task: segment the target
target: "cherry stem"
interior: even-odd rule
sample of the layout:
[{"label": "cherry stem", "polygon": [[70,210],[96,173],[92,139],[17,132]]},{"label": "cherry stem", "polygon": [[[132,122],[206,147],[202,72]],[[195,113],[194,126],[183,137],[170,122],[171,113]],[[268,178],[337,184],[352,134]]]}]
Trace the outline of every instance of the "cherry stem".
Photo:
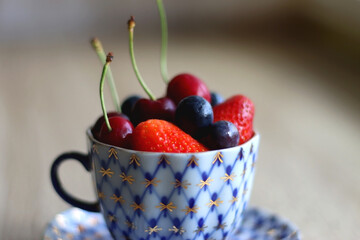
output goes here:
[{"label": "cherry stem", "polygon": [[168,36],[168,31],[166,13],[163,2],[162,0],[157,0],[157,3],[160,16],[161,24],[161,34],[162,38],[161,51],[161,58],[160,63],[161,69],[161,73],[163,80],[166,84],[168,83],[168,79],[167,60],[167,56]]},{"label": "cherry stem", "polygon": [[151,100],[156,100],[156,99],[150,90],[147,86],[142,77],[138,69],[135,58],[134,53],[133,38],[133,34],[135,25],[135,21],[133,16],[132,15],[129,21],[128,20],[129,39],[129,43],[130,55],[133,68],[137,78],[140,84]]},{"label": "cherry stem", "polygon": [[112,53],[109,53],[106,57],[105,63],[103,67],[100,83],[100,90],[99,88],[100,93],[100,97],[101,105],[105,121],[106,124],[108,128],[109,132],[112,131],[107,114],[106,108],[105,105],[103,89],[104,87],[104,80],[110,64],[110,62],[112,62],[113,57]]},{"label": "cherry stem", "polygon": [[[117,112],[121,112],[120,103],[114,80],[114,78],[110,67],[109,66],[107,77],[108,83],[110,87],[111,94],[114,105]],[[106,63],[106,55],[101,42],[98,38],[94,38],[91,40],[91,44],[93,48],[97,54],[100,61],[102,65]]]}]

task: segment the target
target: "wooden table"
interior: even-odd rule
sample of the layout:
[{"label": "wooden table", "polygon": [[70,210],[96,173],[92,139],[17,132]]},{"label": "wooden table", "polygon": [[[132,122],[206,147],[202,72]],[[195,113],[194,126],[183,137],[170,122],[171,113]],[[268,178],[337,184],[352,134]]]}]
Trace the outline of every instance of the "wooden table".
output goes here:
[{"label": "wooden table", "polygon": [[[360,240],[360,160],[360,128],[359,71],[350,71],[342,62],[330,61],[315,54],[313,50],[276,45],[264,45],[237,39],[204,38],[196,37],[192,39],[180,36],[172,38],[169,55],[169,71],[171,75],[185,71],[193,73],[204,79],[210,88],[219,91],[226,97],[239,93],[247,94],[256,104],[256,128],[262,136],[255,183],[250,204],[264,208],[291,220],[301,229],[304,239],[349,240]],[[77,150],[82,152],[86,151],[85,131],[101,113],[98,89],[101,67],[95,55],[85,40],[37,45],[0,45],[0,146],[0,240],[40,239],[47,222],[58,212],[70,207],[56,195],[50,183],[49,170],[53,159],[64,151]],[[132,93],[143,94],[132,71],[128,54],[126,36],[103,41],[114,53],[113,71],[121,99]],[[166,90],[159,73],[159,39],[137,38],[135,51],[139,67],[147,83],[157,96],[162,96]],[[67,163],[61,168],[61,176],[66,187],[77,196],[90,200],[95,199],[89,176],[78,164]],[[109,91],[105,91],[108,109],[112,108]]]}]

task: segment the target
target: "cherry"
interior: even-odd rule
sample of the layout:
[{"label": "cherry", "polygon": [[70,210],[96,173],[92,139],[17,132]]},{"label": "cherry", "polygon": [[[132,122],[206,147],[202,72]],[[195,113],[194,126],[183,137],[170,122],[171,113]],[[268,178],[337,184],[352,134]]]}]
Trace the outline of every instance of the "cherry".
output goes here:
[{"label": "cherry", "polygon": [[211,102],[211,98],[210,93],[207,87],[203,81],[193,75],[185,73],[176,76],[170,81],[167,88],[167,92],[166,96],[174,101],[175,104],[177,104],[184,98],[189,96],[196,95],[204,98],[209,102]]},{"label": "cherry", "polygon": [[146,85],[138,69],[135,58],[134,53],[133,37],[135,25],[134,17],[130,17],[132,18],[128,21],[129,39],[129,47],[131,60],[134,71],[137,78],[140,84],[149,97],[151,99],[141,99],[136,102],[132,110],[130,117],[131,120],[135,126],[141,122],[150,119],[160,119],[169,121],[173,121],[173,119],[176,107],[172,100],[167,98],[161,98],[157,100],[156,99],[150,90]]},{"label": "cherry", "polygon": [[162,0],[157,0],[157,4],[161,22],[161,36],[162,40],[161,47],[161,56],[160,63],[161,73],[163,80],[166,84],[168,83],[168,79],[167,62],[167,53],[168,37],[167,24],[166,13],[164,5]]},{"label": "cherry", "polygon": [[[107,75],[107,78],[110,89],[113,102],[116,109],[116,111],[120,112],[119,99],[116,89],[116,88],[113,75],[110,67],[109,67]],[[98,56],[99,59],[102,65],[106,63],[106,55],[101,42],[98,38],[92,38],[91,41],[91,45]]]},{"label": "cherry", "polygon": [[112,129],[110,132],[109,130],[106,123],[104,121],[103,123],[100,130],[98,138],[100,138],[98,140],[102,142],[107,144],[125,148],[129,148],[131,147],[129,143],[128,138],[132,133],[134,128],[131,122],[128,120],[120,116],[113,116],[108,119]]},{"label": "cherry", "polygon": [[[110,52],[107,56],[103,69],[100,82],[100,97],[101,105],[103,113],[104,121],[100,129],[97,139],[102,142],[115,146],[128,148],[129,146],[127,138],[132,134],[133,130],[133,126],[130,121],[123,117],[116,115],[118,114],[113,114],[114,116],[109,118],[106,110],[103,91],[104,85],[104,81],[109,65],[113,58],[113,56]],[[102,120],[97,120],[100,121]]]},{"label": "cherry", "polygon": [[189,96],[196,95],[205,98],[209,102],[211,102],[211,98],[210,93],[205,83],[198,78],[193,75],[184,73],[176,76],[168,83],[168,79],[167,62],[167,46],[168,36],[166,14],[165,9],[162,0],[157,0],[157,3],[160,16],[161,24],[161,34],[162,38],[161,51],[161,62],[160,60],[161,74],[164,82],[168,84],[166,96],[167,97],[173,100],[176,105],[184,98]]},{"label": "cherry", "polygon": [[180,101],[177,107],[175,115],[175,121],[176,125],[180,127],[184,131],[190,135],[194,138],[199,139],[210,125],[212,124],[214,117],[212,108],[209,102],[202,97],[198,96],[189,96]]},{"label": "cherry", "polygon": [[[94,137],[99,140],[98,135],[99,137],[100,130],[102,126],[105,121],[105,119],[103,115],[99,117],[92,128],[91,131]],[[128,120],[130,120],[128,116],[124,114],[117,112],[108,112],[107,114],[108,118],[112,117],[117,116],[124,118]]]},{"label": "cherry", "polygon": [[171,99],[167,98],[161,98],[157,100],[153,100],[142,98],[136,102],[132,110],[132,112],[130,116],[131,122],[136,126],[141,122],[145,121],[149,119],[160,119],[165,120],[171,122],[175,119],[174,118],[176,107],[174,103]]},{"label": "cherry", "polygon": [[227,148],[237,146],[240,138],[239,132],[235,125],[232,123],[228,121],[219,121],[214,123],[208,128],[207,133],[201,140],[202,143],[208,148],[212,150]]}]

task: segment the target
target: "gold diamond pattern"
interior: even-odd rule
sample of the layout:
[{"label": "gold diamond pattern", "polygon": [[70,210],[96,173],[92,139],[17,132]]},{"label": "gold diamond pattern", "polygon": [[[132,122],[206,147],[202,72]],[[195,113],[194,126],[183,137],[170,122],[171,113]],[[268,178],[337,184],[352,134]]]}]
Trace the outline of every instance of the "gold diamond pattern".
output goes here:
[{"label": "gold diamond pattern", "polygon": [[218,208],[219,204],[223,203],[223,201],[218,198],[214,201],[210,199],[210,202],[206,204],[210,207],[215,206],[217,206]]},{"label": "gold diamond pattern", "polygon": [[115,203],[120,202],[118,203],[123,204],[125,201],[122,196],[118,196],[115,194],[114,193],[112,197],[109,198],[112,199]]},{"label": "gold diamond pattern", "polygon": [[175,226],[174,226],[168,230],[171,232],[174,232],[175,234],[179,233],[177,234],[181,235],[187,231],[182,227],[178,228]]},{"label": "gold diamond pattern", "polygon": [[208,176],[207,180],[203,181],[204,180],[200,180],[200,183],[196,185],[199,186],[200,186],[201,190],[204,186],[208,185],[206,186],[209,186],[211,185],[211,182],[215,181],[209,177]]},{"label": "gold diamond pattern", "polygon": [[[160,202],[156,208],[160,209],[160,212],[167,210],[172,213],[178,207],[172,202],[165,204]],[[192,184],[185,180],[175,179],[175,182],[172,182],[175,188],[180,188],[187,189]],[[145,185],[145,188],[152,186],[156,187],[161,181],[155,177],[152,179],[146,179],[141,183]],[[127,182],[132,185],[135,181],[134,177],[123,172],[119,175],[123,182]],[[180,226],[173,226],[167,230],[179,235],[183,235],[187,230]],[[160,226],[157,225],[153,227],[147,227],[144,231],[150,235],[155,234],[163,230]],[[102,177],[107,176],[110,178],[116,173],[110,168],[105,169],[103,166],[99,171],[101,173]],[[220,151],[215,154],[212,163],[213,165],[217,163],[220,164],[224,162],[224,156]],[[211,184],[214,180],[210,176],[205,180],[200,180],[200,183],[195,185],[198,186],[202,189],[206,186],[211,186]],[[140,159],[136,154],[132,154],[129,161],[129,165],[141,166]],[[188,206],[180,210],[187,215],[190,213],[197,213],[200,207],[196,205],[191,208]],[[233,173],[225,173],[220,179],[226,182],[234,181],[235,177],[238,177]],[[144,204],[133,202],[130,206],[134,211],[139,210],[145,212]],[[116,203],[124,204],[125,202],[124,198],[114,193],[110,198],[112,200]],[[215,206],[217,207],[224,202],[218,197],[214,202],[212,199],[206,205],[211,208]],[[194,166],[199,166],[198,159],[194,155],[188,160],[187,167]],[[108,151],[108,158],[113,157],[118,160],[118,153],[116,149],[111,147]],[[170,161],[165,155],[161,155],[157,163],[159,165],[165,163],[170,166]],[[204,232],[208,226],[204,225],[200,227],[198,226],[194,232],[198,234]],[[134,223],[127,220],[123,223],[130,229],[137,229]],[[227,227],[227,223],[218,223],[218,225],[213,228],[219,231],[219,229],[223,230]],[[232,199],[225,200],[233,204],[239,201],[239,198],[232,196]],[[117,220],[114,215],[108,214],[107,218],[111,222],[116,222]],[[96,144],[92,144],[92,149],[94,153],[99,154],[99,151]],[[98,196],[101,200],[106,197],[104,193],[99,191]],[[246,175],[247,168],[245,167],[240,175],[243,177]],[[247,194],[248,189],[244,187],[242,194],[243,195]],[[255,162],[252,162],[252,167],[255,167]],[[253,145],[251,145],[250,153],[252,151]],[[56,233],[57,229],[52,229]]]},{"label": "gold diamond pattern", "polygon": [[144,186],[147,188],[152,185],[155,186],[159,185],[157,184],[161,182],[160,180],[157,180],[157,178],[154,178],[150,180],[149,179],[145,179],[145,182],[141,182],[146,185]]},{"label": "gold diamond pattern", "polygon": [[192,166],[190,165],[195,164],[197,166],[199,166],[197,161],[199,160],[194,156],[192,156],[189,160],[188,165],[187,163],[187,167]]},{"label": "gold diamond pattern", "polygon": [[180,180],[176,179],[175,182],[171,183],[174,184],[174,188],[182,188],[187,189],[191,184],[187,182],[189,181],[185,180],[181,182]]},{"label": "gold diamond pattern", "polygon": [[107,176],[111,178],[114,173],[110,168],[107,168],[106,170],[102,167],[99,172],[102,174],[102,177]]},{"label": "gold diamond pattern", "polygon": [[221,152],[217,152],[212,163],[213,164],[217,163],[215,162],[223,163],[223,156]]},{"label": "gold diamond pattern", "polygon": [[119,175],[122,179],[122,182],[129,182],[127,183],[131,184],[136,180],[131,176],[129,175],[128,177],[123,171],[123,173]]},{"label": "gold diamond pattern", "polygon": [[160,158],[159,162],[158,160],[158,165],[162,164],[164,162],[168,165],[170,165],[170,162],[165,155],[162,155]]},{"label": "gold diamond pattern", "polygon": [[182,209],[182,211],[184,211],[186,215],[187,215],[192,212],[193,213],[197,213],[197,210],[201,209],[199,207],[195,205],[195,206],[191,208],[188,206],[187,205],[185,209]]},{"label": "gold diamond pattern", "polygon": [[156,233],[163,230],[161,229],[163,228],[161,228],[156,225],[156,226],[152,228],[153,227],[149,227],[144,231],[146,232],[150,233],[148,234],[150,235],[154,233]]},{"label": "gold diamond pattern", "polygon": [[109,153],[108,158],[111,158],[111,156],[114,156],[116,160],[117,158],[118,160],[117,152],[115,148],[110,148],[108,152]]},{"label": "gold diamond pattern", "polygon": [[135,165],[140,166],[139,158],[136,154],[132,154],[130,158],[129,165],[133,164],[137,164]]},{"label": "gold diamond pattern", "polygon": [[230,180],[233,181],[233,179],[237,176],[234,174],[230,174],[229,176],[226,172],[224,177],[221,177],[221,179],[222,179],[226,182]]},{"label": "gold diamond pattern", "polygon": [[160,211],[162,211],[166,209],[167,210],[171,212],[172,212],[174,208],[175,210],[177,207],[173,205],[173,202],[170,202],[170,203],[166,205],[167,204],[160,203],[160,205],[158,206],[156,206],[156,208],[160,208]]}]

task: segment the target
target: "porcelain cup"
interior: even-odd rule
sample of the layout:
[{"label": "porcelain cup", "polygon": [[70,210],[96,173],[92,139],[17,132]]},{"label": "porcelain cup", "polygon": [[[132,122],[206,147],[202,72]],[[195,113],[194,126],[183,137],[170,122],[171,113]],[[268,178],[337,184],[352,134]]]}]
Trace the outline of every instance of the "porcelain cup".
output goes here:
[{"label": "porcelain cup", "polygon": [[[159,153],[135,151],[112,146],[96,141],[89,130],[87,132],[88,154],[84,154],[72,152],[60,155],[54,162],[51,169],[51,177],[54,188],[63,199],[72,205],[90,211],[101,211],[108,228],[115,239],[130,239],[134,240],[157,239],[162,240],[213,239],[217,240],[225,239],[232,234],[232,230],[238,228],[241,223],[243,212],[247,205],[252,187],[260,137],[257,133],[247,142],[236,147],[199,153]],[[62,162],[71,159],[78,160],[92,174],[98,201],[93,203],[84,202],[68,194],[62,187],[58,174],[58,168]]]}]

